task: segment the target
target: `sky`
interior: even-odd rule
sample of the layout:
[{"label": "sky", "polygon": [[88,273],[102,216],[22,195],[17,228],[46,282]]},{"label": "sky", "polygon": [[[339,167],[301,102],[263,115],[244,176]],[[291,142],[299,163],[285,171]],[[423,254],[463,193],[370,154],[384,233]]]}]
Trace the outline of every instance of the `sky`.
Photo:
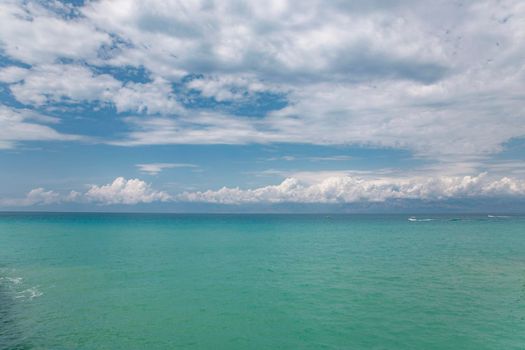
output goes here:
[{"label": "sky", "polygon": [[330,1],[215,1],[129,0],[61,1],[4,0],[0,2],[0,210],[227,212],[344,212],[525,211],[525,2],[517,0],[483,1],[442,0],[429,2],[404,0]]}]

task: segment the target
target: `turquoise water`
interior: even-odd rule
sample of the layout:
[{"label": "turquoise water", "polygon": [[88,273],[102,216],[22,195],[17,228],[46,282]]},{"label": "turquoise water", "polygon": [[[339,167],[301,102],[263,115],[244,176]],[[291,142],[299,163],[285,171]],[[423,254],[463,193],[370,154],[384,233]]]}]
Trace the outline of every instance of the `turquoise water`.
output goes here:
[{"label": "turquoise water", "polygon": [[137,214],[7,214],[0,214],[0,349],[405,349],[525,349],[525,217],[434,216],[432,221],[409,221],[407,215],[160,215]]}]

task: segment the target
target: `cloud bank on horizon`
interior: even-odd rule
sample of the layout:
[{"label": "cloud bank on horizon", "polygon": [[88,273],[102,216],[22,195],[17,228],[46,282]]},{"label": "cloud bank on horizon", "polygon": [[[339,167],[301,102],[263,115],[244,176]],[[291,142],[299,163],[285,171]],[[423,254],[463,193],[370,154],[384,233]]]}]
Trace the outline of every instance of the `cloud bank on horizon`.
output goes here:
[{"label": "cloud bank on horizon", "polygon": [[[75,174],[78,184],[111,183],[70,188],[66,181],[56,185],[61,169],[44,180],[29,179],[39,186],[19,196],[0,194],[1,207],[44,205],[60,203],[127,204],[180,201],[226,204],[261,203],[345,203],[399,199],[430,199],[525,196],[525,162],[521,154],[525,130],[525,2],[516,0],[419,2],[410,0],[388,1],[217,1],[207,0],[188,2],[151,0],[41,1],[6,0],[0,3],[0,153],[19,152],[18,164],[30,152],[39,152],[40,164],[52,158],[52,152],[93,153],[100,157],[129,157],[126,173],[107,172],[101,165],[89,175]],[[261,176],[272,171],[272,161],[280,166],[271,185],[240,177],[243,170],[227,164],[219,177],[213,175],[220,170],[205,168],[216,155],[201,155],[199,146],[222,151],[225,144],[235,147],[230,159],[241,158],[243,150],[259,144],[257,159],[265,158],[266,170],[253,165],[261,160],[253,160],[249,171]],[[407,152],[413,165],[377,166],[375,171],[354,166],[350,175],[347,171],[356,157],[345,154],[308,154],[309,146],[339,151],[353,147],[376,150],[387,158],[391,149]],[[301,156],[290,156],[281,151],[267,158],[265,148],[291,147],[304,147]],[[155,177],[160,190],[154,190],[149,180],[132,179],[134,172]],[[170,181],[165,175],[179,170],[190,173],[184,180]],[[211,178],[237,179],[238,183],[226,186]],[[189,146],[188,158],[169,157]],[[209,180],[193,185],[199,171]],[[313,174],[308,180],[300,177],[301,170]],[[0,160],[2,168],[9,169],[8,158]],[[519,150],[513,153],[508,148],[516,143]]]},{"label": "cloud bank on horizon", "polygon": [[288,178],[278,185],[273,185],[252,189],[229,188],[225,187],[215,191],[211,190],[184,193],[175,195],[153,189],[151,185],[139,179],[128,179],[119,176],[111,183],[99,186],[93,184],[84,194],[73,190],[64,195],[41,188],[31,190],[25,197],[12,199],[0,199],[0,206],[21,206],[54,204],[64,202],[93,203],[100,205],[125,204],[126,205],[142,203],[177,201],[236,205],[248,203],[323,203],[327,204],[365,202],[383,202],[394,199],[443,200],[454,198],[471,198],[516,197],[525,196],[525,181],[508,178],[490,179],[483,173],[474,177],[468,176],[460,177],[442,176],[437,178],[421,177],[398,179],[387,178],[372,180],[352,176],[329,177],[319,182],[311,184],[296,178]]}]

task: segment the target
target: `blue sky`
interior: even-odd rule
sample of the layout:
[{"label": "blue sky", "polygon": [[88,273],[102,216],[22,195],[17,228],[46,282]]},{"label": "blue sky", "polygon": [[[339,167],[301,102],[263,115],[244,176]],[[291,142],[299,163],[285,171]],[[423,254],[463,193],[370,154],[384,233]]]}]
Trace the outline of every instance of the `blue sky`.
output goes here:
[{"label": "blue sky", "polygon": [[473,211],[523,211],[525,192],[525,7],[521,1],[445,1],[433,3],[413,1],[280,1],[258,2],[218,1],[4,1],[0,6],[0,210],[291,211]]}]

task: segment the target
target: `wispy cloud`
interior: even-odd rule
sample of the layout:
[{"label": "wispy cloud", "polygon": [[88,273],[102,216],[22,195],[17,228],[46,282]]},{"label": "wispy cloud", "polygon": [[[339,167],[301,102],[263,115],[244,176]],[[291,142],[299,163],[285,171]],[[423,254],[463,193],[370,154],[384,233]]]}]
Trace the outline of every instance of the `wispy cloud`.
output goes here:
[{"label": "wispy cloud", "polygon": [[28,141],[73,141],[86,140],[87,138],[83,136],[67,134],[61,133],[46,124],[57,124],[59,119],[43,115],[27,109],[16,109],[0,105],[0,149],[7,149],[15,147],[17,142]]},{"label": "wispy cloud", "polygon": [[194,164],[184,163],[146,163],[144,164],[136,164],[140,171],[151,175],[155,175],[159,173],[163,170],[165,169],[180,168],[197,168],[198,166]]},{"label": "wispy cloud", "polygon": [[309,160],[316,161],[346,161],[351,160],[354,158],[353,157],[345,155],[333,155],[331,156],[322,156],[312,157],[308,157]]},{"label": "wispy cloud", "polygon": [[354,158],[353,157],[346,155],[338,155],[316,156],[304,156],[302,157],[290,155],[283,155],[285,156],[274,157],[268,158],[264,160],[273,161],[279,161],[277,160],[290,161],[305,160],[314,161],[346,161],[351,160]]}]

